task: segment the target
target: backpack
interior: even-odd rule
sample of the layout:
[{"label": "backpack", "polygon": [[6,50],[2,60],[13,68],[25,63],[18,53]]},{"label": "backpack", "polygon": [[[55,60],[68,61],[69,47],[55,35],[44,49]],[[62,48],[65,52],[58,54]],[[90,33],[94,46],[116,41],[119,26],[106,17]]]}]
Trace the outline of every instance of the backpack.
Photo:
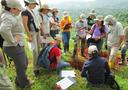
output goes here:
[{"label": "backpack", "polygon": [[49,54],[51,50],[55,47],[57,46],[53,45],[47,44],[42,50],[39,55],[38,57],[37,64],[40,68],[41,67],[46,68],[49,72],[51,69],[50,64],[54,62],[56,59],[55,55],[52,59],[51,61],[49,55]]},{"label": "backpack", "polygon": [[113,90],[120,90],[120,87],[115,79],[115,78],[114,74],[110,73],[109,75],[105,75],[105,84],[110,86]]}]

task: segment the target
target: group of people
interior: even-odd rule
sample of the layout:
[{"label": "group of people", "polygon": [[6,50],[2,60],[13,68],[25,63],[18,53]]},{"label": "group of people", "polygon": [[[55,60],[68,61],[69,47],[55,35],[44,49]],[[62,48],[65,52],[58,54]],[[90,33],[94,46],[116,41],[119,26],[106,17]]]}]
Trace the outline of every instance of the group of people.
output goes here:
[{"label": "group of people", "polygon": [[[55,62],[50,65],[51,68],[54,69],[70,66],[70,64],[61,60],[62,52],[64,56],[69,50],[70,44],[70,36],[73,25],[72,26],[73,22],[71,16],[70,17],[67,11],[66,11],[62,14],[64,14],[61,20],[59,20],[58,15],[58,11],[56,8],[50,9],[48,5],[46,4],[42,5],[40,9],[39,8],[39,13],[37,16],[33,11],[37,4],[36,0],[26,0],[24,1],[26,8],[25,10],[21,10],[23,9],[19,1],[17,0],[3,0],[1,1],[2,7],[2,11],[0,15],[0,34],[4,40],[3,45],[3,49],[7,56],[8,56],[13,59],[14,64],[16,69],[16,76],[15,81],[16,85],[20,87],[20,88],[24,88],[34,83],[30,80],[29,80],[26,74],[26,70],[28,65],[28,60],[27,56],[25,52],[25,36],[24,29],[29,40],[27,42],[34,44],[34,48],[32,52],[33,54],[33,73],[37,76],[40,72],[40,68],[37,63],[38,57],[41,50],[42,49],[49,43],[58,46],[51,50],[49,57],[52,59],[55,54],[56,58]],[[87,19],[85,15],[86,14],[81,14],[78,21],[77,21],[75,25],[76,39],[75,50],[74,48],[73,57],[76,53],[76,48],[80,47],[81,49],[81,55],[84,56],[84,49],[88,47],[89,61],[91,61],[87,64],[94,64],[95,67],[95,62],[99,62],[100,68],[101,68],[101,72],[92,74],[94,75],[98,74],[99,79],[101,74],[101,78],[106,70],[106,73],[110,73],[109,66],[108,68],[107,62],[106,62],[99,58],[99,54],[101,51],[104,40],[105,38],[107,42],[108,52],[108,63],[111,69],[114,68],[114,59],[119,48],[122,42],[124,41],[124,43],[121,56],[122,56],[122,63],[124,63],[126,54],[126,51],[128,47],[128,42],[127,38],[128,34],[128,28],[125,28],[125,36],[122,24],[115,19],[116,18],[111,15],[109,15],[104,18],[101,14],[96,16],[95,10],[92,10],[89,17]],[[85,66],[82,71],[82,76],[86,76],[88,67],[90,65]],[[60,47],[60,43],[63,42],[63,49],[64,47],[63,53]],[[17,18],[20,14],[21,12],[21,17],[22,21]],[[92,70],[93,72],[97,71],[97,68],[93,69]],[[87,35],[91,35],[91,37],[87,39]],[[54,39],[53,42],[50,41],[51,37]],[[102,83],[102,80],[98,81],[97,79],[98,83]],[[52,13],[51,17],[47,14]],[[105,68],[102,64],[102,62],[104,62]],[[87,80],[91,81],[91,78]],[[62,36],[59,35],[61,32]],[[93,79],[92,77],[90,76]]]}]

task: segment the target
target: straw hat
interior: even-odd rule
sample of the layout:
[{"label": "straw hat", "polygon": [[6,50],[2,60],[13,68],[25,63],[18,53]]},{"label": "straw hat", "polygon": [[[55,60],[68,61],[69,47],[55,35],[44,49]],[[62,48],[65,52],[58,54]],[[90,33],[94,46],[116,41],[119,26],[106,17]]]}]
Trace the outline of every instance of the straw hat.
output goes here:
[{"label": "straw hat", "polygon": [[104,21],[104,17],[101,15],[99,15],[96,17],[97,18],[93,20],[97,21]]},{"label": "straw hat", "polygon": [[6,0],[6,3],[9,8],[16,8],[20,10],[22,10],[22,7],[19,1],[17,0]]},{"label": "straw hat", "polygon": [[64,17],[65,17],[69,16],[67,11],[64,11],[63,13]]},{"label": "straw hat", "polygon": [[93,54],[94,51],[97,51],[98,53],[98,50],[96,46],[94,45],[90,45],[92,46],[89,46],[88,50],[88,54]]},{"label": "straw hat", "polygon": [[57,34],[55,38],[55,40],[63,41],[62,40],[62,36],[59,34]]},{"label": "straw hat", "polygon": [[51,10],[47,4],[43,4],[39,10],[40,12],[45,9],[49,10],[50,11]]},{"label": "straw hat", "polygon": [[57,8],[53,8],[52,11],[53,12],[58,12]]},{"label": "straw hat", "polygon": [[94,9],[93,8],[89,14],[92,15],[94,15],[95,17],[96,13]]},{"label": "straw hat", "polygon": [[31,3],[29,4],[34,3],[37,5],[39,4],[35,1],[37,0],[26,0],[23,2],[27,3]]},{"label": "straw hat", "polygon": [[85,14],[81,13],[83,14],[80,14],[80,19],[85,19]]}]

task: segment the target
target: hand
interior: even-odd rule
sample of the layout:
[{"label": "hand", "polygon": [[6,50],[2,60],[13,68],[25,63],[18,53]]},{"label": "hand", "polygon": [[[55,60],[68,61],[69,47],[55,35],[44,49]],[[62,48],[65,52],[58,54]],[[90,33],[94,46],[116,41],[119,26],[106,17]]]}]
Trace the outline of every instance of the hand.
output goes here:
[{"label": "hand", "polygon": [[100,36],[97,36],[95,39],[95,41],[98,41],[100,38]]},{"label": "hand", "polygon": [[30,33],[28,36],[28,41],[31,42],[32,42],[32,35]]},{"label": "hand", "polygon": [[17,35],[15,36],[16,42],[19,42],[21,40],[21,36],[19,35]]}]

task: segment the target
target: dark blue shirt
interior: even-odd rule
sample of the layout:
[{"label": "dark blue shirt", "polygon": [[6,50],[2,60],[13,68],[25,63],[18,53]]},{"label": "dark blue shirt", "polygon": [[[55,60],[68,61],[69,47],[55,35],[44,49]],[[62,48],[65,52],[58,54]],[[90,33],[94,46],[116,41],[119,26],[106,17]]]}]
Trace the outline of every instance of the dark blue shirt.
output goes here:
[{"label": "dark blue shirt", "polygon": [[108,64],[106,60],[98,56],[97,56],[95,57],[94,57],[88,60],[88,61],[84,63],[83,68],[81,74],[82,77],[86,77],[88,81],[89,82],[93,84],[100,84],[104,83],[105,79],[105,74],[110,74],[110,70]]}]

